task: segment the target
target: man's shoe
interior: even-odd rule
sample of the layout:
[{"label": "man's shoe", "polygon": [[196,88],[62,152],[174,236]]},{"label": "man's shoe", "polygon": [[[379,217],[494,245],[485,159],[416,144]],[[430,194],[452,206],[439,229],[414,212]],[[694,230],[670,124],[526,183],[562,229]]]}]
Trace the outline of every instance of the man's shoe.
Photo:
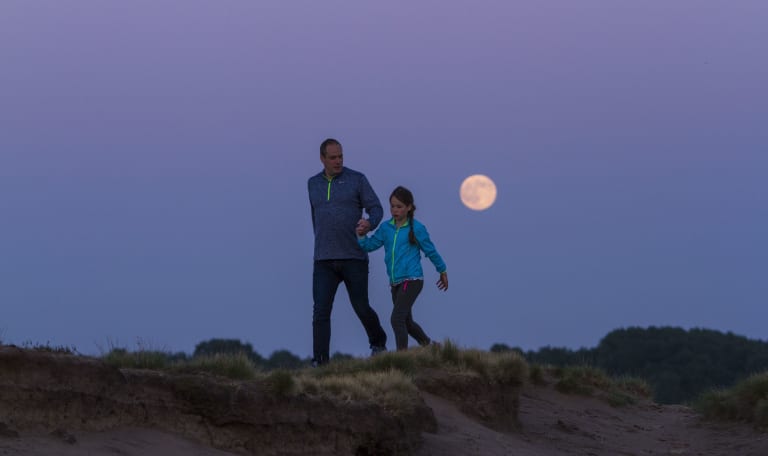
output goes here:
[{"label": "man's shoe", "polygon": [[328,363],[328,360],[326,359],[313,359],[311,362],[311,367],[313,368],[317,368],[322,366]]},{"label": "man's shoe", "polygon": [[372,346],[371,349],[371,356],[375,356],[376,355],[387,351],[386,347],[384,346]]}]

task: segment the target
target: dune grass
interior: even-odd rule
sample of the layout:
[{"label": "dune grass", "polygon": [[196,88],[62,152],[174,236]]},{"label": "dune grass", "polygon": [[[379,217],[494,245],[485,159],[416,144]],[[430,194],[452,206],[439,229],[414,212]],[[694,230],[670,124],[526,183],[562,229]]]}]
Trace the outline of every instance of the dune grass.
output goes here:
[{"label": "dune grass", "polygon": [[591,366],[585,365],[581,366],[574,366],[550,368],[538,366],[530,370],[536,373],[536,379],[531,379],[533,383],[543,383],[546,371],[555,378],[555,388],[562,393],[589,396],[598,396],[604,399],[612,406],[616,407],[634,404],[641,398],[651,398],[652,390],[649,384],[644,380],[625,376],[613,378],[608,375],[601,369]]},{"label": "dune grass", "polygon": [[[434,344],[427,347],[417,347],[404,351],[383,353],[371,358],[340,358],[318,369],[299,369],[294,373],[299,374],[303,372],[318,378],[327,377],[396,371],[408,376],[413,376],[424,368],[443,369],[474,373],[482,377],[501,384],[520,385],[524,383],[528,374],[528,366],[525,360],[515,352],[496,353],[472,349],[462,349],[449,340],[441,344]],[[114,348],[101,357],[105,362],[119,368],[130,368],[164,370],[183,372],[205,372],[229,378],[243,380],[254,379],[261,370],[244,354],[218,354],[194,357],[189,359],[172,360],[168,353],[158,350],[141,348],[135,351],[129,351],[123,348]]]},{"label": "dune grass", "polygon": [[285,370],[276,370],[263,377],[263,382],[269,392],[276,396],[284,397],[293,395],[297,393],[298,389],[297,383],[292,373]]},{"label": "dune grass", "polygon": [[174,360],[170,354],[161,350],[141,349],[132,352],[122,348],[114,348],[100,358],[106,363],[117,368],[145,369],[184,373],[207,373],[235,380],[251,380],[256,378],[259,370],[251,360],[244,353],[232,354],[219,354],[199,356],[188,359]]},{"label": "dune grass", "polygon": [[[394,412],[406,410],[418,401],[418,390],[413,381],[414,377],[426,369],[471,373],[501,385],[518,386],[528,382],[541,386],[553,380],[555,388],[562,393],[599,397],[613,406],[623,406],[637,403],[639,398],[652,398],[652,389],[646,381],[629,377],[611,377],[601,369],[589,365],[561,367],[534,364],[530,365],[515,351],[495,352],[461,348],[451,341],[447,340],[442,343],[398,352],[386,352],[370,358],[338,357],[328,364],[316,369],[282,369],[266,372],[243,353],[237,354],[216,354],[176,360],[170,353],[141,346],[139,350],[131,352],[123,348],[113,348],[101,357],[105,363],[120,368],[161,370],[173,373],[205,373],[234,380],[259,382],[276,397],[289,397],[301,394],[344,401],[366,401],[375,402]],[[748,422],[763,430],[768,430],[768,371],[747,378],[730,389],[709,390],[693,403],[694,408],[707,418]],[[64,347],[28,343],[26,348],[48,351],[70,353],[75,351]]]},{"label": "dune grass", "polygon": [[114,348],[106,354],[102,356],[102,360],[108,364],[120,368],[150,369],[159,370],[168,368],[170,364],[167,354],[161,351],[153,350],[139,350],[131,352],[123,348]]},{"label": "dune grass", "polygon": [[193,373],[198,372],[205,372],[224,377],[236,380],[250,380],[255,379],[260,371],[245,353],[238,353],[236,354],[219,354],[199,356],[187,360],[175,362],[169,366],[170,370],[177,372]]},{"label": "dune grass", "polygon": [[262,382],[266,389],[279,398],[302,394],[334,398],[344,401],[374,400],[394,409],[405,407],[417,392],[413,379],[421,372],[430,369],[473,374],[498,385],[514,387],[526,383],[545,384],[548,378],[555,378],[555,388],[562,393],[601,397],[614,407],[636,403],[638,398],[651,397],[651,388],[642,380],[626,377],[610,378],[603,370],[589,366],[553,367],[529,364],[515,351],[495,352],[461,348],[449,339],[442,343],[400,351],[382,353],[370,358],[340,357],[328,364],[316,369],[280,369],[266,372],[244,354],[217,354],[172,360],[168,353],[144,348],[134,352],[115,347],[103,357],[104,361],[119,368],[151,369],[182,373],[206,373],[234,380]]},{"label": "dune grass", "polygon": [[143,348],[133,352],[120,348],[114,348],[101,357],[107,364],[120,368],[149,369],[180,373],[205,373],[240,381],[253,381],[261,383],[274,397],[288,397],[302,395],[330,398],[346,402],[374,402],[395,413],[409,409],[418,403],[418,390],[413,381],[414,376],[424,369],[434,369],[471,373],[501,385],[518,386],[525,383],[528,373],[528,365],[520,355],[514,352],[496,353],[470,349],[462,349],[449,340],[426,347],[415,347],[406,351],[382,353],[371,358],[340,357],[328,364],[316,369],[280,369],[267,372],[259,368],[244,354],[218,354],[173,360],[163,351]]},{"label": "dune grass", "polygon": [[[46,341],[46,343],[34,342],[27,340],[22,343],[21,346],[22,348],[35,351],[52,353],[59,354],[77,355],[78,354],[77,350],[75,346],[56,345],[52,345],[50,341]],[[3,345],[1,339],[0,341],[0,345]]]},{"label": "dune grass", "polygon": [[590,366],[571,366],[562,368],[555,369],[554,373],[558,378],[555,387],[558,391],[569,394],[592,395],[595,390],[608,390],[611,386],[611,380],[603,370]]},{"label": "dune grass", "polygon": [[529,381],[533,384],[538,385],[542,385],[546,384],[545,375],[545,370],[540,364],[534,364],[529,366]]},{"label": "dune grass", "polygon": [[331,363],[316,369],[308,369],[297,372],[294,394],[303,393],[311,396],[332,397],[344,401],[363,401],[374,402],[394,413],[409,410],[420,402],[418,389],[413,380],[422,371],[428,369],[469,373],[505,386],[518,386],[524,383],[528,374],[528,366],[524,359],[516,353],[494,353],[471,349],[462,349],[449,340],[425,347],[417,347],[404,351],[382,353],[367,359],[346,359]]},{"label": "dune grass", "polygon": [[768,430],[768,372],[762,372],[751,376],[728,389],[714,389],[704,393],[693,404],[694,408],[706,417],[711,419],[730,420],[752,423],[763,431]]},{"label": "dune grass", "polygon": [[497,383],[509,385],[523,385],[528,375],[528,364],[519,354],[513,352],[497,353],[472,349],[462,349],[448,339],[440,344],[435,344],[425,347],[415,347],[405,351],[387,352],[368,359],[349,359],[335,362],[316,370],[316,376],[335,376],[369,372],[373,373],[394,370],[409,376],[413,376],[423,369],[444,369],[463,372],[471,372]]},{"label": "dune grass", "polygon": [[308,371],[298,375],[295,392],[311,396],[330,398],[347,403],[355,403],[364,402],[375,403],[396,415],[400,413],[409,412],[420,402],[418,389],[408,376],[399,370],[391,369],[392,370],[374,372],[364,371],[339,375],[307,375]]}]

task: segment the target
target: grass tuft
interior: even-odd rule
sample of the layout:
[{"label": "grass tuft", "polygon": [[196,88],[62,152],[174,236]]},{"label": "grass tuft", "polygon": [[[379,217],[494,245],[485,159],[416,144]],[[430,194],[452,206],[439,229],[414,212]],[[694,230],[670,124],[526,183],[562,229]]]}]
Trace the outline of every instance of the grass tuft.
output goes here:
[{"label": "grass tuft", "polygon": [[608,404],[614,407],[620,407],[624,406],[633,405],[637,403],[637,398],[632,395],[617,389],[613,389],[608,392],[607,399]]},{"label": "grass tuft", "polygon": [[611,384],[610,380],[602,370],[589,366],[572,366],[559,370],[560,377],[554,387],[559,391],[567,394],[592,395],[595,388],[603,389],[607,389]]},{"label": "grass tuft", "polygon": [[342,375],[314,376],[304,375],[299,377],[299,388],[303,393],[316,396],[331,398],[345,402],[375,402],[395,414],[410,410],[419,402],[418,390],[407,375],[395,369],[381,372],[357,372],[352,374]]},{"label": "grass tuft", "polygon": [[253,380],[262,381],[266,391],[277,397],[292,397],[300,394],[342,401],[359,401],[376,403],[395,414],[411,411],[422,401],[412,379],[424,369],[434,369],[458,372],[468,372],[502,385],[517,386],[523,384],[529,376],[528,365],[520,354],[512,351],[499,353],[460,348],[449,339],[442,343],[400,351],[382,353],[370,358],[337,357],[331,362],[318,368],[291,370],[282,369],[262,373],[245,353],[204,355],[182,359],[161,351],[142,349],[132,353],[123,348],[114,348],[102,358],[108,363],[117,367],[167,370],[172,372],[195,373],[203,372],[236,380],[249,381]]},{"label": "grass tuft", "polygon": [[245,353],[240,352],[233,354],[221,354],[197,356],[185,362],[177,363],[173,366],[173,370],[184,372],[204,372],[236,380],[252,380],[256,378],[258,371],[252,361]]},{"label": "grass tuft", "polygon": [[619,390],[630,394],[631,395],[636,397],[649,398],[649,399],[653,397],[653,390],[647,381],[638,378],[626,376],[621,376],[614,380],[614,386]]},{"label": "grass tuft", "polygon": [[553,368],[552,372],[558,379],[554,387],[562,393],[592,396],[598,392],[610,405],[616,407],[630,405],[637,403],[639,398],[650,398],[652,394],[651,388],[644,380],[628,377],[610,378],[603,370],[590,366],[570,366]]},{"label": "grass tuft", "polygon": [[529,367],[529,378],[530,382],[536,385],[545,385],[546,383],[544,373],[544,368],[538,364],[534,364]]},{"label": "grass tuft", "polygon": [[512,352],[496,353],[470,349],[460,349],[452,342],[447,339],[444,343],[431,345],[426,347],[415,347],[408,350],[383,353],[367,359],[349,359],[332,362],[322,368],[313,370],[312,375],[319,377],[346,375],[367,372],[372,373],[396,370],[408,376],[412,376],[426,368],[472,372],[498,383],[508,385],[522,385],[529,373],[527,363],[518,353]]},{"label": "grass tuft", "polygon": [[727,390],[711,390],[705,393],[694,403],[694,407],[707,418],[748,422],[752,423],[757,427],[764,430],[768,429],[768,371],[751,376]]},{"label": "grass tuft", "polygon": [[387,352],[375,356],[369,359],[365,370],[372,372],[384,372],[394,370],[407,374],[413,374],[422,363],[420,358],[406,352]]},{"label": "grass tuft", "polygon": [[77,354],[77,349],[73,346],[55,345],[51,345],[51,341],[47,341],[45,344],[38,343],[34,343],[31,341],[24,341],[21,346],[26,349],[37,351],[44,352],[59,354]]},{"label": "grass tuft", "polygon": [[129,352],[123,348],[114,348],[101,358],[108,364],[120,368],[153,369],[157,370],[164,369],[168,367],[167,355],[163,352],[150,350],[142,350],[134,352]]},{"label": "grass tuft", "polygon": [[527,363],[519,353],[512,351],[506,353],[492,354],[486,351],[484,356],[488,359],[491,366],[491,377],[498,383],[502,384],[519,386],[525,383],[525,379],[529,376],[529,368]]},{"label": "grass tuft", "polygon": [[277,396],[285,397],[293,395],[297,388],[297,384],[292,374],[285,370],[276,370],[271,372],[265,377],[264,382],[268,391]]},{"label": "grass tuft", "polygon": [[442,362],[449,365],[457,365],[459,361],[460,357],[460,350],[456,344],[449,340],[445,340],[442,344],[436,345],[433,351],[438,353]]}]

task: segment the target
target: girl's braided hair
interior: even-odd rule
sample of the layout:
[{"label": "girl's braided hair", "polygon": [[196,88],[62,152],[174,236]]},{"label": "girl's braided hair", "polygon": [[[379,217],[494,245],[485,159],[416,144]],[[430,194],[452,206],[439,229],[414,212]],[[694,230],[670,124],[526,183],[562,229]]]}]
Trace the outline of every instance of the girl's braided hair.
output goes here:
[{"label": "girl's braided hair", "polygon": [[413,219],[416,208],[414,202],[414,198],[412,192],[403,186],[399,186],[395,188],[390,196],[390,201],[393,197],[395,198],[407,206],[411,205],[411,209],[408,211],[407,215],[410,228],[409,231],[409,244],[419,244],[414,233]]}]

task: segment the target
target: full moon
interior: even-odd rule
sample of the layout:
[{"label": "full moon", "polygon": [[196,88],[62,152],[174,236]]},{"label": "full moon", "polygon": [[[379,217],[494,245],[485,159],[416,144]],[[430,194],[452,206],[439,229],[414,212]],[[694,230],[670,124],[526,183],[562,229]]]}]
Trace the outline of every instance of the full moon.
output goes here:
[{"label": "full moon", "polygon": [[460,195],[462,203],[470,209],[478,211],[487,209],[494,204],[497,193],[496,185],[489,177],[479,174],[468,176],[462,183],[460,189]]}]

